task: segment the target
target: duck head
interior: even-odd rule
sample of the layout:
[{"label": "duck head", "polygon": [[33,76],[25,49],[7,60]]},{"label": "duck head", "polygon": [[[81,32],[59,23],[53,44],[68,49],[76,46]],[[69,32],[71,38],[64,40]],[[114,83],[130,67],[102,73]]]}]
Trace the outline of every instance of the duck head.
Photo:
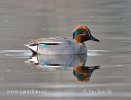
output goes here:
[{"label": "duck head", "polygon": [[73,71],[73,73],[75,77],[75,79],[79,82],[86,82],[90,81],[91,74],[92,74],[94,70],[99,69],[99,66],[76,66]]},{"label": "duck head", "polygon": [[73,34],[73,39],[78,43],[82,43],[86,41],[90,40],[94,41],[99,42],[99,40],[92,36],[92,35],[88,27],[84,25],[79,25],[81,26],[78,26],[74,29]]}]

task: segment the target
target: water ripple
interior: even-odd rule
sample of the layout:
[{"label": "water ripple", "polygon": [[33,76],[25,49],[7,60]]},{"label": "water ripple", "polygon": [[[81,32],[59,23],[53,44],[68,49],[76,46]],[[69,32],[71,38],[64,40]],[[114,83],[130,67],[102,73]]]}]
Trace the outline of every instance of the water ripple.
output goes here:
[{"label": "water ripple", "polygon": [[35,96],[42,97],[53,97],[51,98],[58,97],[76,97],[74,98],[79,97],[115,97],[124,98],[131,97],[131,92],[127,92],[126,94],[126,92],[122,92],[108,93],[102,93],[104,94],[100,93],[94,93],[96,94],[92,93],[87,93],[89,92],[85,93],[81,92],[82,93],[77,93],[67,92],[69,93],[63,92],[49,92],[45,93],[44,94],[42,93],[37,93],[32,95],[32,93],[17,94],[14,93],[10,94],[4,93],[0,93],[0,96],[18,96],[16,97],[23,96],[28,96],[37,97]]},{"label": "water ripple", "polygon": [[7,57],[20,58],[27,58],[31,56],[32,54],[33,53],[29,50],[0,50],[0,56]]},{"label": "water ripple", "polygon": [[[0,50],[0,56],[11,57],[22,58],[26,58],[31,56],[32,54],[33,53],[29,50]],[[87,56],[98,56],[103,55],[111,51],[103,50],[88,50],[87,54],[89,55]]]}]

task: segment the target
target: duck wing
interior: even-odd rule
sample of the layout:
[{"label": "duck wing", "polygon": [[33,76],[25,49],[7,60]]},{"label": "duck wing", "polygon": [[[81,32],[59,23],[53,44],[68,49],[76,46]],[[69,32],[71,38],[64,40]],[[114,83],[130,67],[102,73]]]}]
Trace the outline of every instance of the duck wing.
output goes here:
[{"label": "duck wing", "polygon": [[54,45],[66,44],[70,42],[67,38],[63,37],[54,37],[50,38],[42,38],[30,41],[29,44],[30,45],[36,45],[41,44]]}]

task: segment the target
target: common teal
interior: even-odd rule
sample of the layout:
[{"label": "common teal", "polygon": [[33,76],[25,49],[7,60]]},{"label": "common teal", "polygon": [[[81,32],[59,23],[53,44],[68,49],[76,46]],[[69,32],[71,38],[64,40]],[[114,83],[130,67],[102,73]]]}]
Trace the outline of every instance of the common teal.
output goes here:
[{"label": "common teal", "polygon": [[73,40],[70,40],[64,37],[59,37],[43,38],[39,39],[30,41],[28,44],[24,44],[29,48],[30,48],[33,53],[42,54],[86,54],[87,50],[86,46],[84,42],[90,40],[96,41],[98,42],[100,41],[92,36],[90,31],[88,27],[84,25],[79,25],[81,26],[78,26],[74,29],[73,34]]}]

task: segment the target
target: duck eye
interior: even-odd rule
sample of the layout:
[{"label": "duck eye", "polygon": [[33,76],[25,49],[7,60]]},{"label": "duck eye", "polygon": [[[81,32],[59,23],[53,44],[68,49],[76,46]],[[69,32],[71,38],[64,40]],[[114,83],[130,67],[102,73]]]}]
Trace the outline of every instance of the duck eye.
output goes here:
[{"label": "duck eye", "polygon": [[88,28],[87,32],[89,35],[91,33],[89,29]]}]

